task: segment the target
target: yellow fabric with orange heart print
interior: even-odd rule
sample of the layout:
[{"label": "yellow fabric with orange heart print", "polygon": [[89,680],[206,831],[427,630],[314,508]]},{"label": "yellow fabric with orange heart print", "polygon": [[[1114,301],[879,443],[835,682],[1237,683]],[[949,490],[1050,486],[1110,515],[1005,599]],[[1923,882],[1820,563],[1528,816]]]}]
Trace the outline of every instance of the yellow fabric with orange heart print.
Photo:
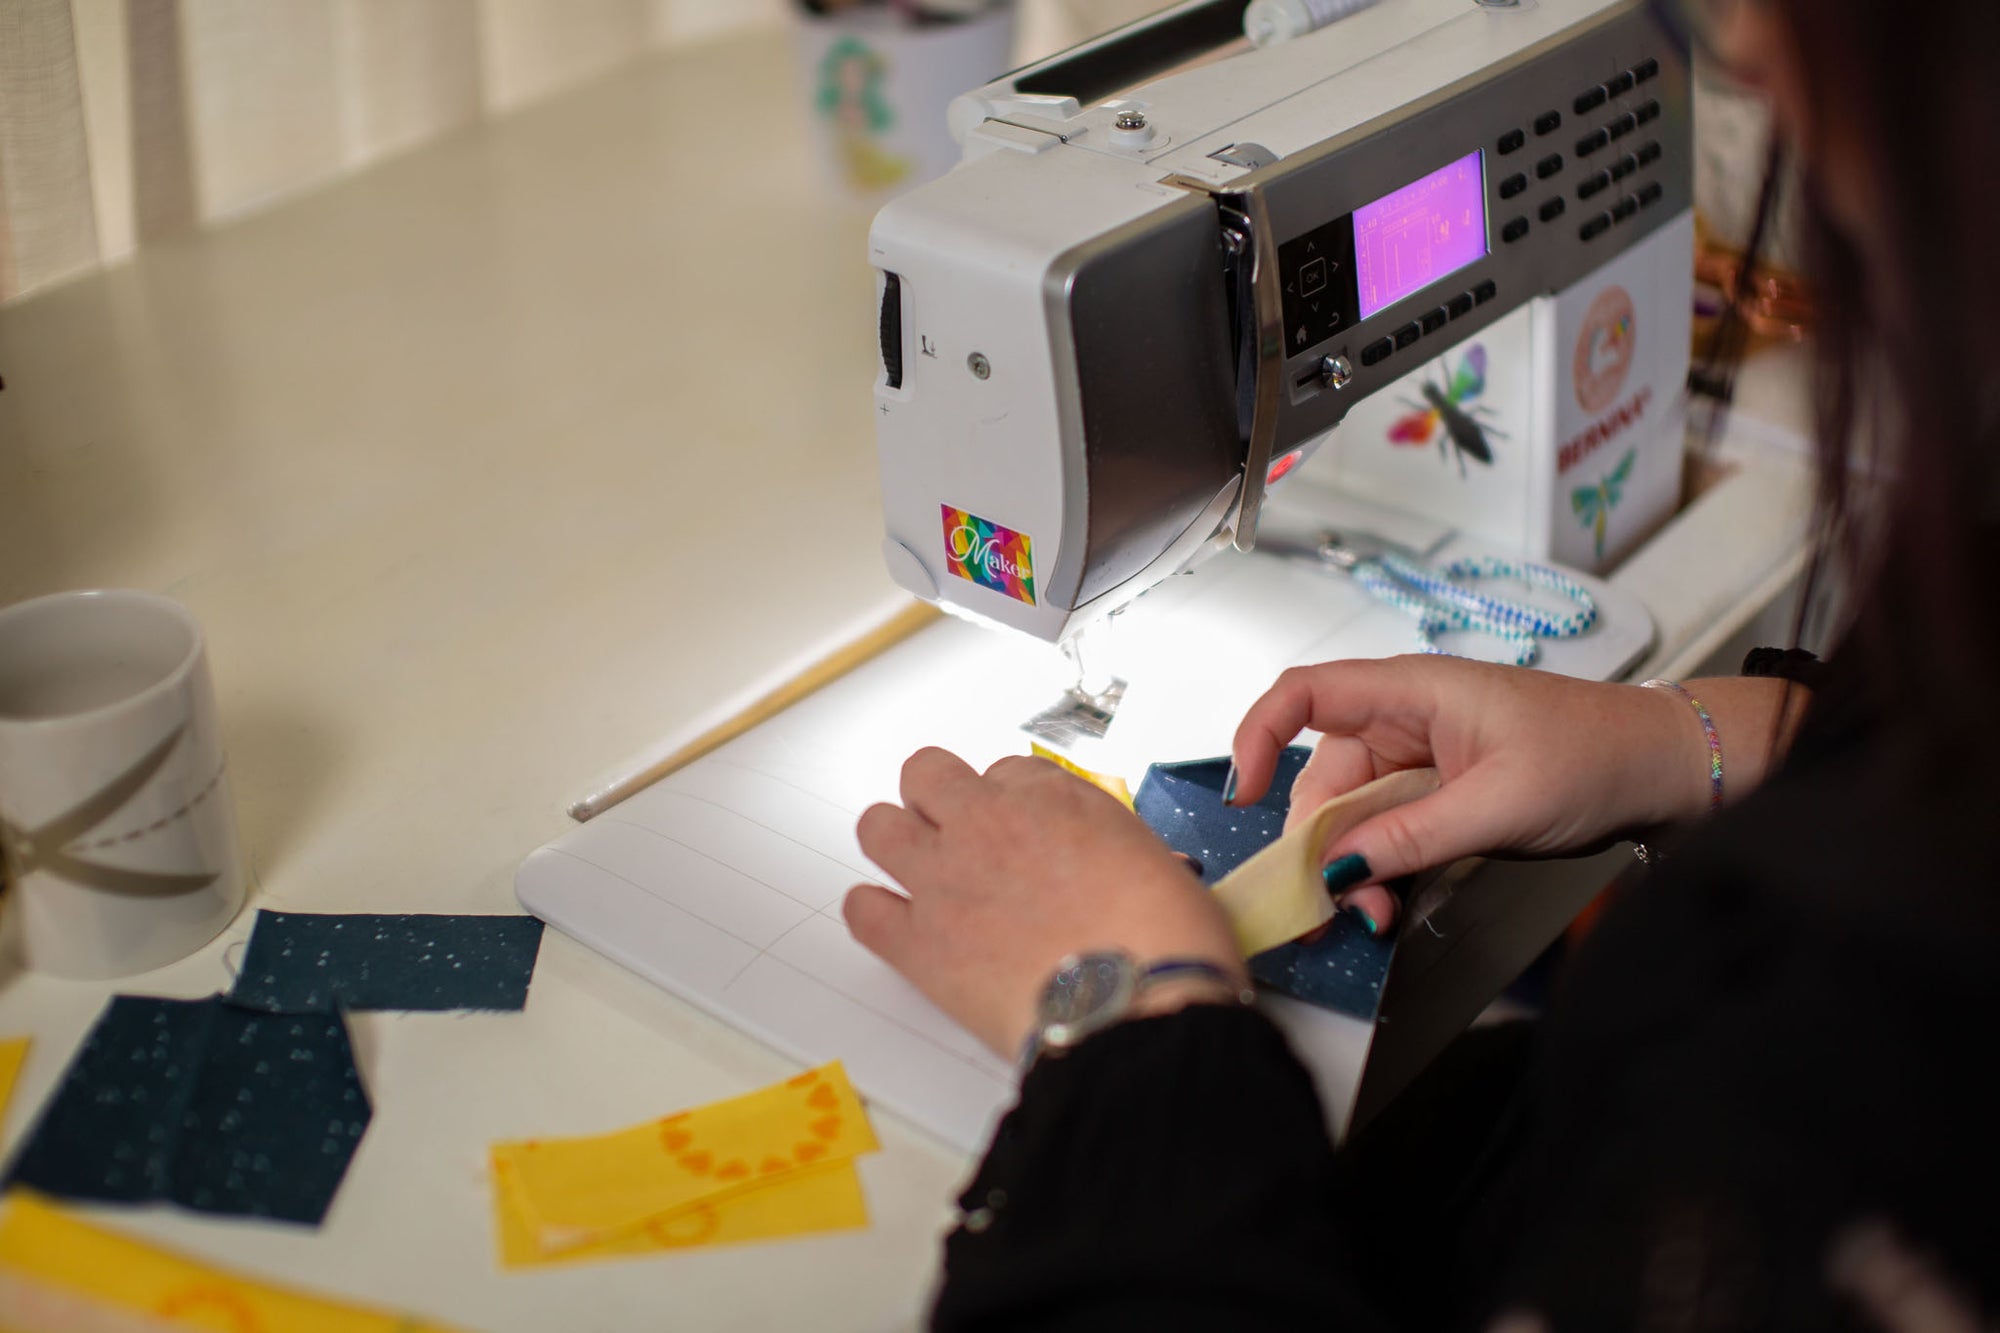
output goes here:
[{"label": "yellow fabric with orange heart print", "polygon": [[491,1154],[501,1259],[509,1267],[646,1253],[861,1227],[868,1221],[853,1160],[879,1146],[856,1093],[837,1061],[763,1090],[604,1135],[562,1140],[528,1140],[493,1145]]},{"label": "yellow fabric with orange heart print", "polygon": [[0,1206],[0,1328],[12,1333],[52,1333],[56,1330],[109,1329],[166,1333],[170,1330],[226,1330],[230,1333],[448,1333],[445,1327],[401,1313],[355,1305],[256,1280],[89,1224],[27,1190],[15,1189]]}]

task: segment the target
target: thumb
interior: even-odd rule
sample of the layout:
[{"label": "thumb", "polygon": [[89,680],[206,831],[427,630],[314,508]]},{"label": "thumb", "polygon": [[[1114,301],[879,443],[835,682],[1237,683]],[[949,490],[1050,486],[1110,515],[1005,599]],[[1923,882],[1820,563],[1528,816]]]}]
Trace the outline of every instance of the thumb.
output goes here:
[{"label": "thumb", "polygon": [[855,939],[897,971],[903,971],[903,960],[908,956],[911,932],[911,905],[907,898],[879,885],[863,884],[850,889],[843,903],[843,915]]},{"label": "thumb", "polygon": [[1424,794],[1370,813],[1330,836],[1323,852],[1328,890],[1336,896],[1365,885],[1391,880],[1493,850],[1499,841],[1492,813],[1497,802],[1467,775]]}]

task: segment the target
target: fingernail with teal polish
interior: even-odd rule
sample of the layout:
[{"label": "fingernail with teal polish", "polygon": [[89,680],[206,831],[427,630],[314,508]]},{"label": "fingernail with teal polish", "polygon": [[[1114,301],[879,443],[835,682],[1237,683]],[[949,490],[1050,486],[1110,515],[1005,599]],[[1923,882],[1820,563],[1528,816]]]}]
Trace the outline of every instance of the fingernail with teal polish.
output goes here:
[{"label": "fingernail with teal polish", "polygon": [[1238,774],[1233,759],[1229,766],[1222,792],[1222,799],[1225,806],[1234,806],[1238,783]]},{"label": "fingernail with teal polish", "polygon": [[1350,903],[1343,910],[1354,915],[1371,936],[1378,934],[1378,926],[1371,916],[1361,908]]},{"label": "fingernail with teal polish", "polygon": [[1351,853],[1332,862],[1323,869],[1322,874],[1327,891],[1331,894],[1337,894],[1363,883],[1371,877],[1370,867],[1364,857],[1358,853]]}]

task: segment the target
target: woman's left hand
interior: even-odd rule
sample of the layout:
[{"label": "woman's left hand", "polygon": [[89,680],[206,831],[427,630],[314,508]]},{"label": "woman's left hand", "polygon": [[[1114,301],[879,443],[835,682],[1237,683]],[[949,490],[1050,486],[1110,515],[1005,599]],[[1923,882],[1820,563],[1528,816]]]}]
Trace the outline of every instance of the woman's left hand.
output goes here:
[{"label": "woman's left hand", "polygon": [[863,850],[907,890],[907,898],[880,886],[862,884],[848,893],[844,914],[856,938],[906,977],[936,1004],[1005,1058],[1018,1055],[1032,1027],[1042,987],[1065,954],[1121,949],[1143,964],[1171,957],[1209,960],[1240,979],[1246,974],[1227,921],[1206,887],[1144,824],[1113,797],[1042,759],[1003,758],[981,775],[955,756],[933,747],[913,755],[901,770],[902,805],[880,804],[864,812],[857,831]]}]

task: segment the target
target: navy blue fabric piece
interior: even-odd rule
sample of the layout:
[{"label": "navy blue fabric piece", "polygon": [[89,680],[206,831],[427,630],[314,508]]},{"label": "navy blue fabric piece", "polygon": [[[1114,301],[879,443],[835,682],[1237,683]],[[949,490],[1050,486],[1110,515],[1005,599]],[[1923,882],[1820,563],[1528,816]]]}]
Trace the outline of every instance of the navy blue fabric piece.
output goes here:
[{"label": "navy blue fabric piece", "polygon": [[166,1200],[198,1211],[318,1224],[324,1217],[372,1114],[340,1015],[279,1015],[243,1010],[219,996],[197,1002],[115,996],[85,1040],[8,1172],[7,1180],[62,1198],[130,1203]]},{"label": "navy blue fabric piece", "polygon": [[544,927],[537,917],[514,915],[323,915],[260,911],[231,1000],[247,1007],[283,1012],[331,1012],[335,1010],[521,1010],[525,1005]]},{"label": "navy blue fabric piece", "polygon": [[[1227,758],[1152,765],[1135,796],[1135,808],[1142,819],[1174,849],[1201,862],[1203,882],[1213,885],[1281,835],[1292,785],[1311,753],[1306,748],[1290,747],[1282,752],[1269,791],[1255,806],[1234,810],[1221,803],[1228,770]],[[1250,958],[1251,973],[1261,985],[1308,1002],[1366,1020],[1375,1018],[1394,947],[1392,939],[1371,935],[1352,913],[1338,913],[1323,936],[1312,943],[1292,942]]]}]

